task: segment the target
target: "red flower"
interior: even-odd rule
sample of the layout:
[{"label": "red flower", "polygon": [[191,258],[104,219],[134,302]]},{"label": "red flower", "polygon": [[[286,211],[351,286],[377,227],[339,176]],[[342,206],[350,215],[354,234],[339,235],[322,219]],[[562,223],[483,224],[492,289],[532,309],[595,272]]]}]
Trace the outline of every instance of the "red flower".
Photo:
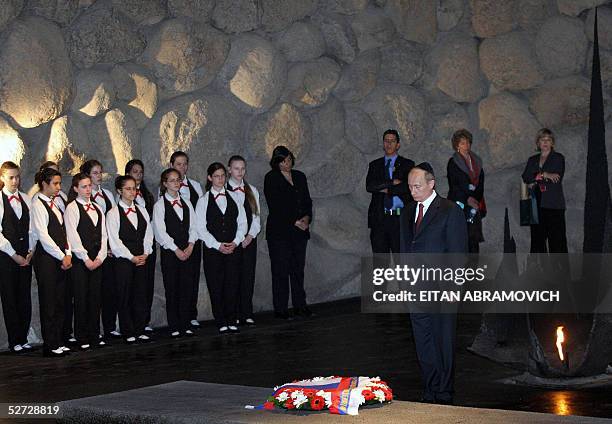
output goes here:
[{"label": "red flower", "polygon": [[268,401],[264,403],[263,407],[267,410],[273,410],[274,408],[274,403],[269,401]]},{"label": "red flower", "polygon": [[314,396],[316,392],[315,390],[311,389],[306,389],[303,391],[305,396],[309,397],[309,398]]},{"label": "red flower", "polygon": [[313,396],[310,402],[311,409],[314,410],[322,410],[325,406],[325,401],[323,397],[317,396]]},{"label": "red flower", "polygon": [[368,389],[362,391],[362,394],[366,401],[369,401],[374,399],[375,397],[374,393],[370,390],[366,390]]},{"label": "red flower", "polygon": [[294,406],[293,401],[292,399],[288,399],[285,403],[284,406],[285,408],[290,409],[295,409],[295,404]]}]

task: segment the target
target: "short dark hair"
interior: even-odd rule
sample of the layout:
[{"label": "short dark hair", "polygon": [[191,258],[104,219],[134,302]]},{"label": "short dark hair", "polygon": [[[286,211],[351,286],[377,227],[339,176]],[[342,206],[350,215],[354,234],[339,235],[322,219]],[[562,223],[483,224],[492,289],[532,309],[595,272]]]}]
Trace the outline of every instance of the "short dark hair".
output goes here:
[{"label": "short dark hair", "polygon": [[102,170],[103,168],[102,163],[95,159],[90,159],[82,164],[80,167],[80,173],[81,173],[85,174],[88,178],[91,174],[91,172],[94,167],[99,166]]},{"label": "short dark hair", "polygon": [[390,134],[394,135],[398,143],[399,141],[400,143],[400,137],[398,131],[394,129],[387,129],[383,134],[383,140],[386,135]]},{"label": "short dark hair", "polygon": [[419,169],[424,171],[425,173],[425,179],[426,181],[430,181],[435,180],[435,175],[432,165],[427,162],[422,162],[414,167],[413,169]]},{"label": "short dark hair", "polygon": [[189,162],[189,158],[187,154],[185,152],[181,151],[176,151],[174,152],[173,152],[170,158],[170,164],[174,164],[175,160],[179,157],[184,157],[188,160],[186,161]]},{"label": "short dark hair", "polygon": [[462,128],[463,129],[456,130],[451,139],[453,149],[456,150],[458,145],[461,140],[462,139],[466,139],[470,145],[471,146],[473,141],[473,137],[471,133],[471,132],[466,129]]},{"label": "short dark hair", "polygon": [[[212,162],[207,169],[207,176],[212,177],[213,174],[218,170],[223,170],[225,175],[227,176],[227,171],[225,167],[222,163],[218,162]],[[212,188],[212,182],[207,178],[206,184],[205,186],[205,190],[208,191]]]},{"label": "short dark hair", "polygon": [[115,189],[117,192],[123,188],[126,182],[132,180],[136,185],[136,181],[132,176],[128,175],[119,175],[115,180]]},{"label": "short dark hair", "polygon": [[50,184],[52,180],[55,176],[61,176],[60,172],[52,168],[48,167],[43,169],[36,173],[34,180],[38,187],[41,192],[43,189],[43,183]]},{"label": "short dark hair", "polygon": [[295,164],[295,158],[293,154],[287,147],[283,145],[279,145],[274,148],[270,162],[271,169],[279,170],[279,164],[284,161],[288,157],[290,157],[292,162],[292,166],[296,165]]}]

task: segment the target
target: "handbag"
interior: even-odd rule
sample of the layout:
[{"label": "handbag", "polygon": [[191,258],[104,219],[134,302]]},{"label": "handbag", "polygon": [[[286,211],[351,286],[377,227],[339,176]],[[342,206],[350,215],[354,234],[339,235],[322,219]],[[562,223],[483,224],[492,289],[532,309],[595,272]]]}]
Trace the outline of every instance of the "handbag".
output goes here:
[{"label": "handbag", "polygon": [[539,221],[538,210],[536,197],[532,189],[527,186],[524,182],[521,182],[520,214],[520,225],[523,226],[538,225]]}]

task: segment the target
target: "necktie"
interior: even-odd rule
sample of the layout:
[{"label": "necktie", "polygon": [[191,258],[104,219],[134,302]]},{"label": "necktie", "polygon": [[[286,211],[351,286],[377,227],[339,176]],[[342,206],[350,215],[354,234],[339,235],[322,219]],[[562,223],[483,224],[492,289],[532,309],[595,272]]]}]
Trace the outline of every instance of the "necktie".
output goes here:
[{"label": "necktie", "polygon": [[233,190],[234,192],[239,191],[240,191],[244,193],[245,193],[244,187],[238,187]]},{"label": "necktie", "polygon": [[54,205],[55,206],[54,202],[54,198],[51,198],[50,202],[49,200],[49,205],[50,209],[53,209]]},{"label": "necktie", "polygon": [[180,199],[177,199],[172,201],[172,206],[175,207],[173,206],[178,206],[182,209],[183,207],[181,203]]},{"label": "necktie", "polygon": [[[387,210],[391,210],[393,207],[393,196],[388,194],[385,194],[384,203],[384,208]],[[385,165],[387,179],[390,179],[391,159],[387,159],[386,166]]]},{"label": "necktie", "polygon": [[181,186],[181,188],[184,187],[188,187],[188,184],[181,182],[180,188]]},{"label": "necktie", "polygon": [[11,195],[10,197],[9,195],[8,201],[9,199],[9,204],[12,200],[16,200],[19,204],[21,201],[21,199],[16,195]]},{"label": "necktie", "polygon": [[131,208],[128,208],[125,212],[125,216],[129,216],[129,215],[131,212],[136,213],[135,209],[134,209],[130,207]]},{"label": "necktie", "polygon": [[87,212],[91,210],[91,211],[95,211],[95,207],[90,203],[84,205],[85,212]]},{"label": "necktie", "polygon": [[140,190],[138,189],[136,189],[136,196],[134,197],[142,196]]},{"label": "necktie", "polygon": [[226,195],[224,194],[226,193],[222,192],[220,193],[219,193],[214,196],[214,200],[216,200],[219,198],[217,197],[224,196]]},{"label": "necktie", "polygon": [[415,225],[415,233],[418,233],[422,222],[423,218],[424,205],[421,203],[418,204],[419,209],[416,222]]}]

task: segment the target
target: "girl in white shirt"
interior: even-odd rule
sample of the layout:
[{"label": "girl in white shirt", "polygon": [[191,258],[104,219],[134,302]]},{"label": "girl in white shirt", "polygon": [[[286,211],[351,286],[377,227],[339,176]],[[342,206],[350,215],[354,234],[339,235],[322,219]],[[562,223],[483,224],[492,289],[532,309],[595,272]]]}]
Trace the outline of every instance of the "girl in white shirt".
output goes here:
[{"label": "girl in white shirt", "polygon": [[69,349],[64,346],[63,339],[65,288],[67,272],[72,266],[72,258],[69,244],[66,233],[63,213],[54,200],[61,189],[61,173],[51,168],[46,168],[39,172],[36,177],[40,191],[36,202],[33,202],[31,211],[32,229],[37,245],[33,259],[33,265],[38,287],[41,329],[43,340],[43,356],[63,357]]},{"label": "girl in white shirt", "polygon": [[116,178],[115,187],[120,196],[118,204],[109,211],[106,217],[106,222],[110,248],[115,259],[114,265],[118,311],[121,332],[127,343],[134,343],[138,340],[144,342],[150,341],[144,330],[147,318],[146,277],[146,267],[147,257],[152,253],[153,233],[149,215],[145,208],[135,203],[136,189],[136,180],[130,176],[120,176]]},{"label": "girl in white shirt", "polygon": [[75,336],[82,350],[88,350],[93,344],[100,347],[105,346],[104,340],[99,338],[100,334],[100,313],[102,273],[101,267],[107,256],[107,234],[104,214],[91,198],[92,187],[90,177],[83,173],[77,173],[72,180],[72,189],[77,195],[76,199],[68,204],[65,214],[66,234],[75,258],[71,274],[74,296]]},{"label": "girl in white shirt", "polygon": [[[65,207],[68,202],[67,195],[61,190],[60,190],[54,202],[64,211]],[[50,161],[44,161],[39,168],[37,175],[39,175],[43,170],[47,168],[51,168],[59,172],[59,167],[56,162]],[[40,192],[41,191],[37,191],[32,194],[32,202],[36,201]],[[38,189],[38,183],[35,178],[36,189]]]},{"label": "girl in white shirt", "polygon": [[261,230],[260,217],[260,209],[259,194],[256,188],[244,179],[246,172],[246,162],[244,158],[238,155],[233,155],[228,162],[228,168],[230,176],[227,183],[227,189],[235,194],[239,202],[244,206],[247,220],[247,232],[245,238],[241,244],[243,250],[242,255],[242,261],[240,269],[238,311],[239,325],[255,326],[252,301],[254,289],[257,254],[257,236]]},{"label": "girl in white shirt", "polygon": [[27,339],[31,316],[31,277],[32,273],[31,260],[34,247],[30,223],[31,202],[29,196],[19,191],[20,181],[20,166],[8,160],[0,165],[0,188],[1,192],[0,207],[0,279],[0,296],[10,349],[13,353],[19,353],[31,349]]},{"label": "girl in white shirt", "polygon": [[153,226],[155,238],[160,245],[161,266],[165,291],[167,319],[171,337],[178,337],[182,335],[193,336],[194,334],[190,328],[192,294],[193,290],[192,281],[193,273],[191,268],[192,264],[191,258],[197,237],[195,225],[195,212],[190,202],[183,200],[179,194],[181,179],[180,173],[173,169],[167,169],[161,173],[160,189],[163,196],[155,203],[153,213]]},{"label": "girl in white shirt", "polygon": [[247,231],[247,220],[242,201],[236,197],[234,193],[226,190],[226,169],[221,163],[216,162],[209,166],[207,172],[207,192],[198,204],[196,211],[198,235],[204,244],[204,270],[210,295],[213,315],[220,334],[239,332],[236,322],[238,294],[242,255],[242,249],[241,245]]}]

